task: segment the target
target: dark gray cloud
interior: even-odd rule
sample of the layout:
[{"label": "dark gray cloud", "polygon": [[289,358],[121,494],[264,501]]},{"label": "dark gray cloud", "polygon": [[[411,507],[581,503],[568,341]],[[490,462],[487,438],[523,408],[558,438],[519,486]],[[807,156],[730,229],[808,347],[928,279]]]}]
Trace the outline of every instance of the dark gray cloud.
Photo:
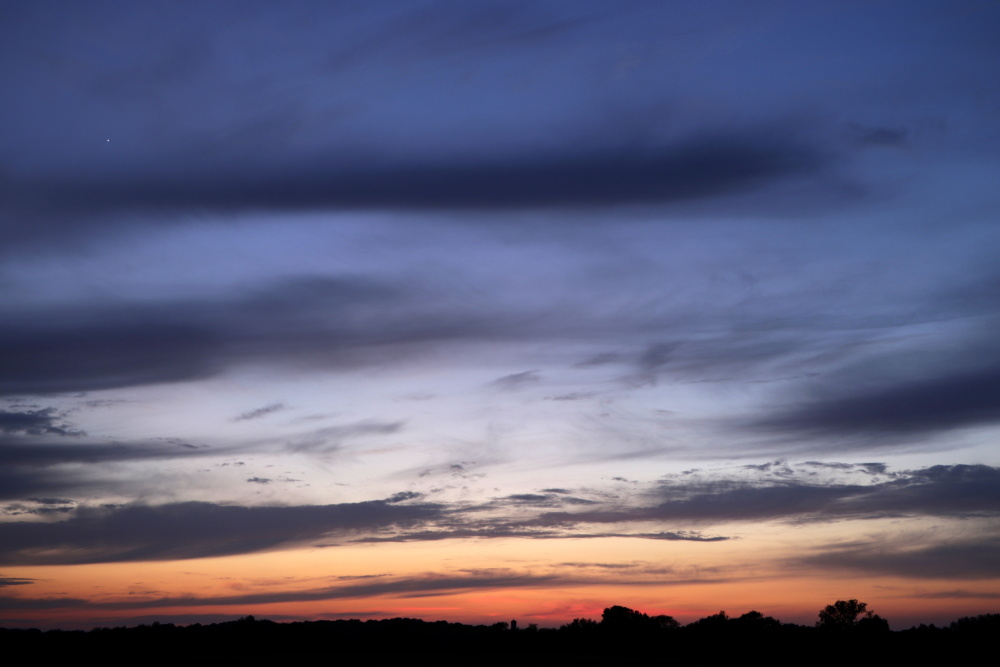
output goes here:
[{"label": "dark gray cloud", "polygon": [[257,419],[282,410],[286,409],[285,403],[277,402],[262,407],[247,411],[235,417],[232,421],[236,422]]},{"label": "dark gray cloud", "polygon": [[912,594],[914,598],[931,599],[974,599],[978,598],[985,599],[1000,599],[1000,593],[989,591],[979,591],[959,589],[954,590],[924,593],[916,593]]},{"label": "dark gray cloud", "polygon": [[[719,542],[733,537],[667,527],[697,524],[769,520],[808,522],[907,516],[1000,517],[1000,469],[983,466],[940,466],[886,475],[883,481],[867,484],[840,484],[778,473],[754,483],[734,480],[700,481],[671,480],[636,498],[634,505],[610,499],[593,500],[560,493],[515,494],[481,505],[427,503],[415,492],[402,492],[384,500],[342,505],[289,507],[230,507],[194,502],[151,507],[134,505],[99,509],[79,507],[68,520],[52,523],[23,522],[0,524],[0,564],[40,564],[172,559],[251,552],[333,535],[338,539],[317,546],[334,546],[343,539],[363,543],[417,542],[457,539],[575,539],[621,537],[674,541]],[[594,529],[598,527],[638,524],[655,525],[655,530],[633,531]],[[853,467],[862,474],[870,463]],[[265,483],[265,478],[252,477],[247,481]],[[586,507],[572,512],[565,507]]]},{"label": "dark gray cloud", "polygon": [[120,174],[112,180],[90,180],[82,175],[73,181],[39,183],[14,181],[7,188],[8,200],[23,209],[49,213],[105,213],[119,208],[127,211],[302,209],[347,208],[408,209],[488,209],[570,207],[680,201],[733,193],[780,178],[814,172],[824,163],[818,151],[794,143],[778,132],[755,131],[740,135],[705,136],[673,147],[534,158],[530,161],[446,165],[389,165],[377,168],[358,167],[359,161],[337,161],[329,164],[254,173],[235,166],[227,173],[161,174],[136,177]]},{"label": "dark gray cloud", "polygon": [[646,348],[639,356],[637,360],[638,371],[636,375],[630,378],[630,381],[642,384],[655,384],[658,374],[672,359],[678,343],[656,343]]},{"label": "dark gray cloud", "polygon": [[909,132],[906,127],[867,127],[856,124],[851,124],[848,129],[852,138],[861,145],[883,148],[903,148],[907,145]]},{"label": "dark gray cloud", "polygon": [[[872,462],[856,464],[851,464],[835,462],[809,461],[805,461],[802,465],[819,468],[839,470],[844,470],[861,469],[873,475],[880,475],[885,474],[888,470],[887,464],[879,462]],[[769,467],[773,464],[764,464]]]},{"label": "dark gray cloud", "polygon": [[[0,507],[0,514],[13,516],[24,515],[51,516],[67,515],[72,513],[77,505],[76,501],[69,499],[27,498],[23,501],[10,503]],[[5,497],[1,492],[0,497]]]},{"label": "dark gray cloud", "polygon": [[603,352],[589,357],[573,365],[579,368],[584,368],[619,363],[624,360],[624,355],[618,352]]},{"label": "dark gray cloud", "polygon": [[363,280],[310,278],[278,283],[241,299],[95,307],[43,315],[8,312],[0,332],[0,394],[68,392],[200,379],[213,375],[231,363],[244,358],[300,360],[335,366],[349,366],[392,355],[385,346],[475,335],[485,329],[473,314],[452,319],[428,311],[423,318],[401,313],[408,295],[404,290]]},{"label": "dark gray cloud", "polygon": [[57,420],[61,419],[54,408],[40,408],[42,409],[19,411],[21,412],[0,411],[0,433],[17,434],[17,433],[36,436],[41,435],[76,436],[85,435],[82,431],[77,430],[65,423],[61,423]]},{"label": "dark gray cloud", "polygon": [[1000,513],[1000,468],[981,465],[938,465],[904,473],[897,478],[873,486],[870,492],[852,499],[846,504],[845,511],[881,512],[889,514],[893,512],[958,516],[995,515]]},{"label": "dark gray cloud", "polygon": [[0,440],[0,465],[7,467],[19,466],[24,467],[41,467],[67,463],[99,463],[117,461],[145,460],[200,456],[220,453],[220,451],[206,448],[192,449],[154,443],[97,443],[91,442],[69,443],[40,439],[34,440]]},{"label": "dark gray cloud", "polygon": [[65,514],[65,508],[57,506],[58,499],[45,496],[89,494],[108,482],[93,478],[92,473],[81,470],[79,464],[97,466],[119,462],[167,460],[221,455],[226,453],[226,448],[190,447],[165,439],[135,442],[118,442],[70,441],[43,436],[29,437],[17,435],[0,438],[0,499],[35,501],[41,504],[22,511],[37,514]]},{"label": "dark gray cloud", "polygon": [[547,505],[553,502],[561,502],[560,498],[552,496],[539,494],[515,494],[504,497],[504,501],[515,504],[522,504],[535,506],[540,505]]},{"label": "dark gray cloud", "polygon": [[559,401],[575,401],[588,399],[598,395],[596,392],[569,392],[571,393],[546,397],[546,400]]},{"label": "dark gray cloud", "polygon": [[[288,477],[276,478],[269,478],[254,476],[246,479],[246,483],[251,483],[263,485],[274,483],[293,483],[300,482],[303,480]],[[389,499],[387,502],[391,502]]]},{"label": "dark gray cloud", "polygon": [[665,489],[661,494],[671,498],[653,506],[618,507],[578,512],[548,512],[540,514],[534,523],[541,526],[565,526],[583,524],[601,524],[635,522],[704,522],[751,521],[773,519],[799,519],[803,517],[817,516],[829,519],[826,511],[838,501],[862,491],[864,487],[788,485],[758,487],[731,482],[693,487]]},{"label": "dark gray cloud", "polygon": [[706,536],[697,531],[681,531],[677,532],[669,531],[656,533],[644,533],[631,535],[629,536],[641,537],[651,539],[669,541],[680,541],[711,542],[726,541],[732,539],[731,537],[721,536]]},{"label": "dark gray cloud", "polygon": [[73,491],[76,480],[66,475],[32,467],[27,468],[18,466],[0,466],[0,499],[9,500],[19,500],[38,493],[69,493]]},{"label": "dark gray cloud", "polygon": [[32,502],[38,503],[42,505],[68,505],[73,504],[77,501],[71,499],[59,498],[43,498],[34,497],[26,499]]},{"label": "dark gray cloud", "polygon": [[80,465],[97,466],[119,462],[167,460],[225,454],[225,449],[180,447],[175,444],[158,441],[136,442],[67,442],[63,439],[53,440],[49,437],[31,437],[13,436],[8,438],[0,438],[0,499],[32,502],[37,504],[22,507],[21,512],[39,514],[65,514],[65,507],[45,496],[86,494],[90,495],[99,489],[108,490],[108,478],[101,480],[92,476],[92,472],[81,470]]},{"label": "dark gray cloud", "polygon": [[653,533],[591,532],[577,530],[568,525],[562,526],[560,530],[545,530],[536,528],[530,520],[520,524],[513,522],[490,526],[483,522],[476,526],[419,531],[408,531],[388,536],[371,536],[352,540],[358,543],[391,543],[437,541],[456,539],[498,539],[511,538],[544,540],[577,539],[631,538],[672,541],[711,542],[727,541],[734,538],[726,536],[707,536],[698,531],[668,531]]},{"label": "dark gray cloud", "polygon": [[[730,540],[732,536],[710,535],[691,530],[665,530],[657,532],[631,532],[592,530],[596,526],[613,524],[654,523],[688,524],[770,520],[805,522],[909,516],[1000,517],[1000,469],[983,466],[940,466],[892,474],[884,481],[864,485],[802,480],[778,471],[770,481],[751,482],[728,480],[688,483],[667,482],[651,495],[662,500],[653,505],[638,503],[625,507],[619,503],[578,511],[546,511],[524,515],[524,509],[542,510],[567,503],[560,494],[515,494],[478,507],[454,507],[430,526],[388,534],[363,536],[355,540],[368,543],[510,538],[533,539],[573,539],[621,537],[675,541],[716,542]],[[495,516],[496,511],[504,509],[522,512],[521,516]],[[844,467],[865,473],[873,464],[849,465]],[[590,499],[586,505],[597,506],[602,504]]]},{"label": "dark gray cloud", "polygon": [[36,598],[18,597],[0,596],[0,610],[8,611],[25,610],[47,610],[54,609],[84,607],[90,604],[88,600],[77,598]]},{"label": "dark gray cloud", "polygon": [[537,371],[525,371],[504,376],[495,380],[490,385],[506,391],[514,391],[537,383],[542,379]]},{"label": "dark gray cloud", "polygon": [[783,432],[836,435],[877,434],[899,436],[911,436],[970,426],[1000,423],[1000,366],[992,364],[972,371],[960,369],[920,380],[901,381],[897,384],[873,389],[853,389],[850,394],[806,402],[787,411],[758,420],[754,425],[761,429]]},{"label": "dark gray cloud", "polygon": [[376,420],[364,420],[364,421],[327,427],[314,430],[287,443],[286,450],[293,452],[329,453],[338,449],[344,440],[373,435],[385,435],[397,433],[403,428],[404,423],[400,421],[391,422]]},{"label": "dark gray cloud", "polygon": [[26,585],[34,583],[35,579],[23,578],[0,577],[0,587]]},{"label": "dark gray cloud", "polygon": [[381,500],[356,503],[320,506],[260,507],[225,506],[199,502],[190,502],[153,506],[132,505],[106,508],[80,508],[72,519],[58,522],[0,522],[0,564],[59,564],[182,559],[245,553],[275,548],[291,543],[315,539],[332,534],[348,534],[393,526],[409,526],[437,518],[442,513],[442,506],[427,503],[409,504]]},{"label": "dark gray cloud", "polygon": [[379,535],[358,538],[352,541],[359,543],[373,543],[431,542],[455,539],[491,539],[514,538],[555,539],[565,536],[552,531],[537,530],[525,527],[502,524],[492,526],[479,524],[468,527],[460,527],[429,530],[406,531],[391,535]]},{"label": "dark gray cloud", "polygon": [[[710,522],[774,520],[795,521],[830,521],[848,518],[868,518],[923,515],[963,517],[1000,515],[1000,469],[987,466],[954,465],[933,467],[893,474],[887,480],[871,484],[843,484],[791,477],[781,472],[771,480],[752,482],[727,479],[689,483],[674,481],[664,482],[651,495],[660,501],[654,505],[637,504],[631,507],[614,507],[574,512],[562,511],[541,513],[525,525],[541,527],[618,523],[633,521],[682,522]],[[873,464],[862,464],[855,467],[867,471]]]},{"label": "dark gray cloud", "polygon": [[255,605],[285,602],[312,601],[392,595],[402,597],[417,597],[448,594],[481,589],[498,589],[543,586],[561,581],[563,577],[556,575],[535,575],[488,569],[451,575],[428,575],[404,578],[395,578],[348,585],[292,591],[208,597],[165,597],[142,600],[104,603],[72,598],[39,599],[0,597],[0,609],[48,609],[85,607],[89,609],[135,609],[179,606],[186,607],[225,605]]},{"label": "dark gray cloud", "polygon": [[890,575],[917,578],[942,579],[994,579],[1000,576],[1000,540],[993,536],[986,536],[977,540],[956,541],[945,544],[888,544],[883,540],[843,546],[831,545],[825,548],[825,553],[812,555],[802,560],[804,564],[831,570],[859,571],[868,574]]},{"label": "dark gray cloud", "polygon": [[157,321],[148,319],[148,313],[119,313],[117,317],[105,318],[98,314],[73,323],[34,321],[17,322],[12,317],[0,333],[0,345],[4,350],[0,359],[0,392],[8,394],[67,392],[128,386],[147,383],[172,382],[206,377],[220,370],[225,341],[210,327],[177,325],[165,321],[167,313],[162,312]]},{"label": "dark gray cloud", "polygon": [[601,501],[571,495],[565,491],[547,491],[543,493],[536,493],[514,494],[495,499],[489,503],[489,507],[516,507],[520,506],[537,507],[550,507],[566,505],[598,505]]}]

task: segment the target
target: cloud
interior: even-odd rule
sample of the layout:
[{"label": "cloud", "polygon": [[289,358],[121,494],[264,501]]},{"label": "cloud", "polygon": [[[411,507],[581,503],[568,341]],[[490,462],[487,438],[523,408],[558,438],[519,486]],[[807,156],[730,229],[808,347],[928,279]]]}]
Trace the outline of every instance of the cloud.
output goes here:
[{"label": "cloud", "polygon": [[77,177],[72,180],[13,180],[7,191],[7,200],[16,210],[41,212],[45,215],[176,210],[227,211],[332,209],[422,209],[493,210],[665,203],[732,194],[795,175],[814,174],[826,161],[819,152],[770,129],[753,129],[742,132],[707,132],[669,146],[583,152],[568,150],[559,154],[476,162],[374,165],[364,160],[346,160],[340,155],[283,166],[282,171],[271,171],[264,165],[231,164],[226,171],[191,172],[190,168],[153,174],[140,169],[137,173]]},{"label": "cloud", "polygon": [[864,433],[909,436],[972,426],[1000,423],[1000,366],[990,365],[971,371],[960,370],[925,379],[901,382],[876,389],[856,389],[848,395],[806,402],[787,411],[758,420],[754,425],[763,430],[814,434],[851,435]]},{"label": "cloud", "polygon": [[485,522],[477,527],[453,528],[419,531],[405,531],[389,536],[372,536],[360,538],[351,541],[359,543],[391,543],[437,541],[455,539],[506,539],[510,538],[542,540],[626,538],[672,541],[717,542],[733,539],[727,536],[706,536],[698,531],[669,531],[653,533],[591,532],[575,530],[569,526],[564,526],[559,530],[540,530],[526,521],[522,526],[514,522],[491,526]]},{"label": "cloud", "polygon": [[603,352],[591,356],[575,364],[574,367],[579,368],[586,368],[619,363],[625,360],[624,354],[617,352]]},{"label": "cloud", "polygon": [[944,544],[894,544],[890,541],[883,540],[845,545],[830,545],[824,548],[825,553],[816,554],[804,558],[800,561],[806,565],[831,570],[861,571],[867,574],[936,579],[992,579],[1000,577],[1000,540],[994,536],[986,536],[977,540],[958,540]]},{"label": "cloud", "polygon": [[21,610],[49,610],[53,609],[86,607],[91,604],[89,600],[77,598],[33,598],[0,596],[0,610],[8,611]]},{"label": "cloud", "polygon": [[561,503],[563,499],[557,495],[527,494],[512,494],[499,500],[504,504],[522,505],[535,506],[546,506]]},{"label": "cloud", "polygon": [[0,564],[61,564],[184,559],[255,552],[336,534],[344,535],[396,526],[410,526],[440,517],[442,507],[434,504],[400,504],[396,501],[377,500],[358,503],[318,506],[261,507],[224,506],[201,502],[189,502],[152,506],[133,505],[99,508],[79,508],[73,518],[57,522],[0,522]]},{"label": "cloud", "polygon": [[569,392],[571,393],[546,397],[546,400],[559,401],[575,401],[588,399],[598,395],[597,392]]},{"label": "cloud", "polygon": [[1000,593],[989,591],[973,591],[961,589],[942,591],[923,593],[912,593],[911,597],[925,599],[1000,599]]},{"label": "cloud", "polygon": [[65,463],[97,463],[117,461],[144,460],[202,456],[210,454],[218,455],[222,451],[205,448],[193,449],[155,443],[67,443],[42,439],[27,442],[0,439],[0,465],[10,466],[42,467]]},{"label": "cloud", "polygon": [[[0,466],[0,499],[11,500],[18,500],[39,493],[66,493],[72,490],[74,480],[68,479],[66,475],[45,470],[8,466]],[[4,448],[0,448],[1,453]],[[18,511],[15,506],[14,511]]]},{"label": "cloud", "polygon": [[12,516],[25,515],[54,516],[71,514],[75,509],[76,501],[69,499],[27,498],[21,502],[16,502],[0,507],[0,513]]},{"label": "cloud", "polygon": [[24,578],[18,578],[4,577],[0,576],[0,587],[26,585],[34,583],[36,581],[34,579]]},{"label": "cloud", "polygon": [[[394,354],[386,347],[396,345],[396,355],[408,344],[474,335],[482,328],[469,316],[450,322],[428,311],[424,318],[400,313],[405,302],[415,296],[408,287],[385,285],[362,279],[306,278],[282,281],[233,300],[195,300],[82,307],[43,315],[7,311],[0,337],[0,394],[60,393],[193,380],[209,377],[238,361],[250,358],[334,366],[350,366],[370,362],[365,355],[384,360]],[[31,414],[7,416],[9,426],[32,427]],[[35,416],[36,422],[48,415]]]},{"label": "cloud", "polygon": [[337,449],[344,440],[373,435],[385,435],[397,433],[403,428],[404,422],[400,421],[390,422],[375,420],[365,420],[359,422],[328,427],[317,429],[288,443],[285,448],[292,452],[328,452]]},{"label": "cloud", "polygon": [[724,541],[732,539],[731,537],[721,536],[705,536],[697,531],[680,531],[678,532],[669,531],[657,533],[644,533],[633,536],[668,541],[682,541],[711,542]]},{"label": "cloud", "polygon": [[279,411],[286,409],[285,403],[278,402],[242,413],[233,419],[234,422],[246,421],[260,418]]},{"label": "cloud", "polygon": [[[47,564],[177,559],[252,552],[310,541],[327,540],[316,546],[333,546],[347,541],[358,543],[418,542],[457,539],[576,539],[625,538],[712,543],[734,539],[727,535],[713,535],[691,529],[692,525],[769,520],[795,523],[909,516],[1000,517],[1000,469],[983,466],[938,466],[884,475],[882,481],[854,484],[818,480],[807,471],[816,467],[804,463],[805,473],[790,464],[764,469],[741,467],[742,473],[759,479],[691,479],[687,476],[668,479],[626,503],[613,498],[589,499],[556,492],[512,494],[481,505],[428,503],[416,492],[401,492],[383,500],[341,505],[280,507],[234,507],[195,502],[152,506],[131,505],[101,508],[78,508],[64,521],[0,523],[0,564]],[[863,476],[870,481],[869,463],[846,468],[830,466],[832,473]],[[846,549],[845,562],[867,563],[869,552]],[[266,484],[266,478],[250,477],[247,481]]]},{"label": "cloud", "polygon": [[163,320],[166,312],[154,319],[148,318],[148,313],[119,314],[97,313],[84,316],[72,324],[40,321],[18,322],[11,318],[0,335],[0,343],[7,353],[0,362],[0,393],[9,394],[69,392],[178,381],[207,377],[220,369],[225,345],[217,332],[198,324],[172,324]]},{"label": "cloud", "polygon": [[539,382],[542,378],[537,371],[524,371],[499,378],[493,381],[492,385],[504,391],[515,391]]},{"label": "cloud", "polygon": [[[137,462],[224,455],[227,449],[203,447],[193,449],[170,442],[159,441],[102,443],[98,442],[69,442],[43,437],[25,439],[18,436],[0,439],[0,499],[15,499],[21,501],[21,512],[40,514],[53,514],[66,513],[62,507],[27,507],[25,501],[40,501],[47,496],[65,496],[83,493],[90,495],[100,486],[107,492],[107,478],[101,481],[95,479],[92,472],[82,467],[133,461]],[[53,505],[43,501],[41,505]]]},{"label": "cloud", "polygon": [[58,598],[50,599],[0,598],[0,609],[45,609],[85,607],[92,610],[111,609],[140,609],[145,608],[250,605],[372,597],[379,596],[415,597],[450,594],[473,590],[538,587],[558,582],[561,578],[557,575],[531,575],[496,569],[488,569],[451,575],[429,574],[421,576],[384,579],[348,585],[303,590],[207,597],[167,597],[117,602],[94,602],[72,598]]},{"label": "cloud", "polygon": [[856,124],[851,124],[848,129],[852,139],[860,145],[882,148],[902,148],[907,146],[909,131],[904,127],[883,127],[879,126],[869,127]]},{"label": "cloud", "polygon": [[675,343],[657,343],[646,348],[639,356],[637,360],[638,370],[637,375],[630,380],[639,384],[655,384],[658,374],[672,359],[674,352],[679,345]]},{"label": "cloud", "polygon": [[[638,503],[630,507],[608,507],[577,512],[561,511],[543,512],[524,524],[539,527],[636,522],[719,522],[774,520],[800,522],[902,516],[940,516],[967,517],[1000,515],[1000,469],[987,466],[952,465],[892,473],[887,480],[869,484],[849,484],[811,479],[794,470],[791,476],[784,468],[766,471],[774,476],[753,481],[727,478],[689,482],[670,480],[662,482],[648,495],[658,501],[654,504]],[[867,475],[874,464],[852,464],[853,469]]]},{"label": "cloud", "polygon": [[57,416],[55,408],[41,408],[43,409],[29,410],[20,412],[0,411],[0,433],[16,434],[18,433],[35,436],[42,435],[74,436],[86,435],[84,432],[74,429],[64,423],[56,423]]}]

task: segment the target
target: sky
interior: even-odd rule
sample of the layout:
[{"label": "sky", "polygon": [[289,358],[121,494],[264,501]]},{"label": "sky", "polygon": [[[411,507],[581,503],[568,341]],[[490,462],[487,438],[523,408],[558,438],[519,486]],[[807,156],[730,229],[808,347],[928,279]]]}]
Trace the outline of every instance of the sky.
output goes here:
[{"label": "sky", "polygon": [[753,608],[787,622],[810,623],[835,599],[861,599],[896,628],[997,611],[1000,599],[1000,3],[990,0],[846,2],[487,2],[55,2],[0,1],[0,484],[0,626],[44,628],[225,620],[248,614],[275,620],[406,617],[555,626],[617,604],[687,622],[724,610],[736,616]]}]

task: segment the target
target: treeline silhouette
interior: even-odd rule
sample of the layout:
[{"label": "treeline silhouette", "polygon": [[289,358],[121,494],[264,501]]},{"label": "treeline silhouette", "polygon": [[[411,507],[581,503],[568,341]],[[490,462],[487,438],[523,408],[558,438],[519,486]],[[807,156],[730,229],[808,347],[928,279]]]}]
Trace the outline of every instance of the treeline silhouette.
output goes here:
[{"label": "treeline silhouette", "polygon": [[231,622],[180,626],[169,623],[75,631],[26,629],[0,629],[0,641],[9,655],[52,656],[96,656],[141,659],[164,656],[176,659],[238,659],[245,664],[270,663],[296,664],[333,658],[425,655],[444,659],[511,658],[525,665],[542,656],[572,655],[577,663],[595,664],[622,657],[686,664],[753,658],[777,664],[879,657],[953,660],[992,647],[1000,634],[1000,613],[962,618],[945,627],[923,625],[900,631],[890,631],[888,623],[856,600],[840,600],[820,611],[818,622],[811,627],[785,623],[754,610],[733,618],[722,611],[683,626],[668,615],[651,616],[619,605],[606,608],[600,621],[579,618],[558,628],[519,627],[516,622],[479,625],[401,618],[381,620],[329,620],[281,623],[247,616]]}]

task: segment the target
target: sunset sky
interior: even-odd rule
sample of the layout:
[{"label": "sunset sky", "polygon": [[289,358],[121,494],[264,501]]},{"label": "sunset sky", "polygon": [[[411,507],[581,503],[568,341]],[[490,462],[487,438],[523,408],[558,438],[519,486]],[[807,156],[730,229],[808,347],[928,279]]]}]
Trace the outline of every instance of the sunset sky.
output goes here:
[{"label": "sunset sky", "polygon": [[87,627],[148,622],[214,622],[248,614],[275,620],[408,617],[555,626],[618,604],[688,622],[716,612],[759,612],[810,625],[824,604],[857,597],[898,628],[1000,610],[1000,3],[994,1],[506,2],[62,2],[0,0],[0,552],[0,627]]}]

